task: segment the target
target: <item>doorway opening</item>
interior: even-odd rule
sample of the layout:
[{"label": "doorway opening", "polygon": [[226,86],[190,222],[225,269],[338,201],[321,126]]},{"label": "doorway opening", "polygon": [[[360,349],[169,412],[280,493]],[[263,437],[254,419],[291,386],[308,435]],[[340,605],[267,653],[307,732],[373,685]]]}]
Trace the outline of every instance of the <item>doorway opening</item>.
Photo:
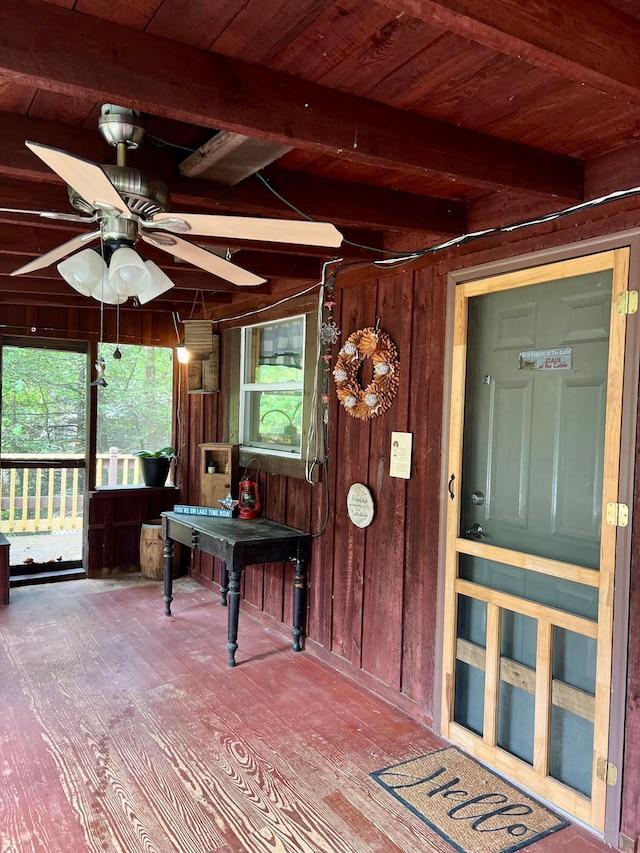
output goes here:
[{"label": "doorway opening", "polygon": [[82,566],[83,514],[87,444],[87,411],[88,389],[87,348],[85,344],[72,342],[25,342],[21,339],[4,338],[2,349],[2,380],[0,451],[1,484],[0,531],[9,539],[12,584],[38,582],[44,579],[68,579],[85,575]]}]

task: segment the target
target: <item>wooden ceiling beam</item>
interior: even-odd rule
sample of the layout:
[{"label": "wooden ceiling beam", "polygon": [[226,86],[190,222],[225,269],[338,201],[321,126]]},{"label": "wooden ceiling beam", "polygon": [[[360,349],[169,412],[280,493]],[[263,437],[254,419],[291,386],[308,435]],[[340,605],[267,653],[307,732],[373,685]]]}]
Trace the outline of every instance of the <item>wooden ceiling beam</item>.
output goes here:
[{"label": "wooden ceiling beam", "polygon": [[[392,230],[406,229],[451,235],[465,232],[466,207],[463,203],[310,175],[288,170],[273,168],[265,172],[273,192],[255,177],[234,186],[225,186],[201,179],[179,177],[177,159],[149,144],[128,155],[129,164],[165,181],[170,191],[173,207],[188,210],[192,207],[205,208],[217,213],[226,212],[277,217],[301,218],[279,199],[277,193],[297,206],[307,215],[339,225]],[[57,176],[24,145],[26,139],[62,149],[98,163],[113,163],[115,152],[104,141],[98,132],[0,112],[0,176],[32,182],[33,186],[25,187],[25,197],[21,198],[19,185],[13,193],[9,185],[4,192],[0,185],[0,206],[15,206],[48,209],[44,201],[48,194],[41,187],[42,181],[48,185],[60,182]],[[49,193],[56,210],[71,211],[66,192],[57,194]]]},{"label": "wooden ceiling beam", "polygon": [[20,80],[21,84],[100,102],[125,104],[136,110],[208,128],[232,131],[376,167],[401,169],[414,174],[447,176],[451,181],[485,188],[508,187],[579,200],[583,191],[583,169],[580,161],[444,123],[315,84],[285,74],[188,46],[37,0],[0,0],[0,19],[6,22],[0,47],[0,74]]},{"label": "wooden ceiling beam", "polygon": [[387,8],[450,31],[509,56],[524,60],[559,77],[572,80],[636,104],[640,103],[640,20],[598,0],[538,0],[534,3],[517,0],[380,0]]}]

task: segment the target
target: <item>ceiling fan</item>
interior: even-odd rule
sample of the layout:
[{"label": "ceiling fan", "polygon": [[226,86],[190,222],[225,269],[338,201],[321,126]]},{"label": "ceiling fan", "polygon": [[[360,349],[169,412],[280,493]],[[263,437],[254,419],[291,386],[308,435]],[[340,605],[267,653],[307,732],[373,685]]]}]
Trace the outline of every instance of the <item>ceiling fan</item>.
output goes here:
[{"label": "ceiling fan", "polygon": [[[184,235],[298,244],[325,247],[338,247],[343,240],[340,232],[331,223],[192,213],[170,213],[169,191],[162,181],[147,177],[139,170],[126,166],[126,150],[139,147],[145,132],[140,115],[129,109],[108,104],[102,107],[98,128],[104,139],[117,150],[117,165],[100,165],[52,147],[29,141],[25,145],[68,184],[70,204],[80,213],[70,213],[0,208],[0,212],[36,215],[43,218],[97,225],[93,231],[81,234],[13,271],[12,276],[30,273],[58,262],[58,270],[64,279],[83,295],[93,296],[101,302],[120,304],[133,295],[143,304],[171,288],[174,284],[151,260],[143,261],[133,248],[138,239],[238,286],[255,286],[267,280],[185,239]],[[100,238],[100,252],[83,248]]]}]

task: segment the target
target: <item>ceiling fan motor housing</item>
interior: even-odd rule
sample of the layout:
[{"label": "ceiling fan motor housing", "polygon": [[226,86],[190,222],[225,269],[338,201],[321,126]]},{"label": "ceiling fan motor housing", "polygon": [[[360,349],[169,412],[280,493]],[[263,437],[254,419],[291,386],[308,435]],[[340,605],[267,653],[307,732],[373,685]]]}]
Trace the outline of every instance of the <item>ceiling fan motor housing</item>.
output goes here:
[{"label": "ceiling fan motor housing", "polygon": [[[163,213],[170,210],[170,196],[166,184],[156,178],[149,178],[142,172],[134,168],[105,164],[101,168],[122,197],[132,213],[144,218],[149,218],[158,213]],[[96,209],[89,203],[77,192],[69,186],[69,200],[73,207],[84,213],[93,214]]]}]

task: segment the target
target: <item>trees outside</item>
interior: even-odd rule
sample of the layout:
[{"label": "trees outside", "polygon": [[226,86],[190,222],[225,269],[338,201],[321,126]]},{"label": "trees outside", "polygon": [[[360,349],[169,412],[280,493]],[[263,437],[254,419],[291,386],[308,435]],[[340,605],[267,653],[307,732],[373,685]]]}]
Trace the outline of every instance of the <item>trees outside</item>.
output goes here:
[{"label": "trees outside", "polygon": [[[7,454],[41,454],[49,456],[65,454],[84,454],[85,448],[87,380],[87,359],[84,353],[25,347],[5,346],[3,350],[2,375],[2,453]],[[107,453],[114,445],[122,455],[143,449],[152,450],[171,444],[172,418],[172,351],[167,348],[120,345],[121,359],[112,358],[116,345],[102,344],[99,351],[105,362],[104,378],[107,386],[98,388],[97,454]]]},{"label": "trees outside", "polygon": [[[89,377],[87,354],[83,352],[5,345],[2,352],[1,449],[5,458],[15,454],[25,459],[24,468],[6,468],[0,472],[0,529],[13,535],[55,530],[79,529],[82,523],[82,499],[85,487],[85,471],[77,467],[43,467],[40,461],[29,456],[83,458],[86,454],[86,434],[88,383],[98,377],[93,365]],[[98,459],[97,483],[101,485],[112,482],[133,484],[138,481],[137,466],[131,456],[136,450],[154,450],[171,444],[172,422],[172,351],[166,348],[120,345],[120,358],[113,358],[116,345],[100,345],[100,355],[105,363],[103,378],[107,385],[98,385],[97,424],[97,455],[107,455],[112,447],[117,447],[119,458],[113,475],[111,463]]]},{"label": "trees outside", "polygon": [[85,353],[54,351],[48,349],[5,346],[3,350],[2,371],[2,452],[6,454],[27,454],[36,453],[49,455],[70,454],[83,454],[85,449],[86,400],[87,392],[86,381],[87,359]]},{"label": "trees outside", "polygon": [[112,358],[116,345],[101,345],[100,352],[105,361],[105,379],[108,387],[100,387],[98,393],[97,454],[108,453],[110,447],[117,447],[120,454],[130,454],[142,450],[155,451],[171,444],[172,430],[172,379],[173,371],[172,350],[168,348],[120,345],[121,359]]}]

